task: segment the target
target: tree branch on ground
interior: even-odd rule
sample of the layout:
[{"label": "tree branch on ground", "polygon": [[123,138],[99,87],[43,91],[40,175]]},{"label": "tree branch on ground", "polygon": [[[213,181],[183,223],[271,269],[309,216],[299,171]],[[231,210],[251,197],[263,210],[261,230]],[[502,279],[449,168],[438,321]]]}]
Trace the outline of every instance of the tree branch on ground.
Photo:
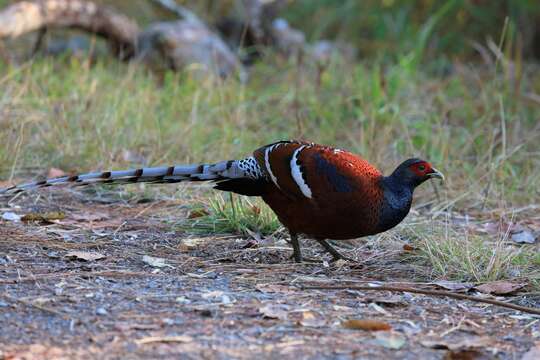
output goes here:
[{"label": "tree branch on ground", "polygon": [[79,0],[34,0],[32,1],[21,1],[7,7],[0,11],[0,39],[4,38],[13,39],[30,32],[39,31],[43,33],[48,28],[74,28],[100,36],[107,40],[117,57],[124,60],[135,58],[153,66],[159,62],[159,66],[177,71],[189,67],[226,77],[237,71],[242,72],[241,65],[236,56],[221,39],[204,24],[195,14],[172,1],[161,0],[156,2],[182,16],[185,20],[152,23],[142,32],[135,21],[111,8],[97,4],[91,1]]},{"label": "tree branch on ground", "polygon": [[302,289],[311,290],[342,290],[365,291],[377,291],[404,292],[422,294],[427,295],[448,297],[458,299],[489,304],[512,309],[527,313],[540,315],[540,309],[522,306],[493,299],[485,298],[481,298],[473,296],[446,291],[425,289],[420,289],[408,287],[404,287],[388,286],[384,285],[380,286],[347,286],[349,285],[338,286],[302,285]]},{"label": "tree branch on ground", "polygon": [[116,55],[123,59],[134,55],[139,28],[135,22],[126,16],[106,6],[99,6],[93,2],[80,0],[41,0],[39,1],[23,1],[12,4],[0,12],[0,38],[16,38],[27,33],[48,28],[75,28],[98,35],[109,41]]}]

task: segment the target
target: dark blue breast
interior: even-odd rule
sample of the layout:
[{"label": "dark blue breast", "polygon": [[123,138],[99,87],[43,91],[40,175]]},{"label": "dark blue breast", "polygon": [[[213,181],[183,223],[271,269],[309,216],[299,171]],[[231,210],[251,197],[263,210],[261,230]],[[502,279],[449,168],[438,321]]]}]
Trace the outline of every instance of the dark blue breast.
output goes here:
[{"label": "dark blue breast", "polygon": [[390,177],[386,177],[381,180],[384,196],[377,229],[380,232],[385,231],[399,224],[406,216],[410,210],[414,188],[398,182]]}]

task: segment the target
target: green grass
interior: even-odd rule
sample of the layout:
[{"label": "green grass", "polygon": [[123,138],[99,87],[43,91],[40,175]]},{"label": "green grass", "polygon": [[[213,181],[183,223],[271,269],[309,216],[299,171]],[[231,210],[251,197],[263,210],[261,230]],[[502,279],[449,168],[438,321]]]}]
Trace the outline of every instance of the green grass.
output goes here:
[{"label": "green grass", "polygon": [[[302,138],[347,149],[360,154],[387,173],[405,158],[417,156],[427,159],[446,174],[448,180],[438,201],[430,185],[421,186],[416,197],[416,206],[438,217],[448,211],[482,219],[511,215],[512,209],[537,204],[540,197],[540,107],[534,95],[540,93],[540,73],[535,65],[520,64],[519,71],[502,61],[495,66],[479,68],[456,62],[450,74],[436,76],[404,60],[389,64],[375,61],[350,64],[337,60],[319,74],[319,68],[307,61],[301,64],[270,56],[252,69],[249,83],[243,84],[235,79],[221,80],[196,78],[189,73],[168,73],[161,79],[136,66],[100,60],[93,66],[82,60],[43,59],[16,67],[0,63],[0,179],[25,178],[44,173],[51,167],[80,172],[102,169],[222,160],[244,156],[263,144],[286,138]],[[422,237],[423,262],[432,265],[433,276],[468,279],[490,279],[512,277],[512,266],[520,265],[525,274],[534,274],[539,265],[535,247],[507,248],[492,239],[449,236],[435,230]],[[233,208],[219,198],[208,208],[211,215],[194,220],[206,231],[245,233],[250,231],[271,234],[279,225],[266,206],[237,199]],[[535,211],[520,211],[515,220],[525,219]],[[140,157],[137,162],[123,156],[126,150]],[[262,210],[256,216],[249,209],[254,205]]]},{"label": "green grass", "polygon": [[192,233],[213,234],[235,234],[247,236],[253,236],[256,234],[263,236],[268,236],[276,234],[282,227],[274,213],[260,200],[256,198],[241,197],[231,194],[225,199],[221,194],[217,194],[208,202],[208,206],[194,206],[191,210],[191,215],[181,225],[181,229]]}]

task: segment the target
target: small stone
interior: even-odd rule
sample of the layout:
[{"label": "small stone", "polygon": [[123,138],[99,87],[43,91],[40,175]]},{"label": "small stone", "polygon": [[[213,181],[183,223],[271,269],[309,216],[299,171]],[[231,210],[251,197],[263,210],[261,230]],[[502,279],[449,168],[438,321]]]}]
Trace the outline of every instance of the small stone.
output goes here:
[{"label": "small stone", "polygon": [[108,311],[104,308],[102,307],[100,307],[96,309],[96,314],[99,315],[103,316],[108,315]]},{"label": "small stone", "polygon": [[174,323],[175,323],[173,319],[168,318],[164,318],[163,320],[162,318],[162,323],[166,325],[174,325]]},{"label": "small stone", "polygon": [[16,213],[10,212],[6,212],[2,214],[2,219],[3,219],[7,221],[12,221],[17,222],[21,220],[21,216],[17,215]]},{"label": "small stone", "polygon": [[416,315],[421,316],[425,311],[422,307],[418,306],[414,306],[412,309],[412,312]]},{"label": "small stone", "polygon": [[190,304],[192,302],[184,296],[179,296],[181,297],[178,297],[174,300],[178,303],[186,304]]},{"label": "small stone", "polygon": [[516,242],[517,243],[522,243],[531,244],[535,243],[535,237],[532,232],[531,232],[527,230],[523,230],[512,234],[511,237],[512,241]]}]

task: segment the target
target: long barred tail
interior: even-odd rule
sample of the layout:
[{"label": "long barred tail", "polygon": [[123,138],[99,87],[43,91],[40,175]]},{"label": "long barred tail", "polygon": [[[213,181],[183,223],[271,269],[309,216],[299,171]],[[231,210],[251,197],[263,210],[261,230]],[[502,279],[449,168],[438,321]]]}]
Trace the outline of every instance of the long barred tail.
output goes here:
[{"label": "long barred tail", "polygon": [[259,182],[264,176],[253,156],[245,159],[224,161],[213,164],[180,165],[167,167],[153,167],[128,170],[97,172],[49,179],[18,185],[0,190],[0,196],[13,195],[19,193],[46,187],[69,184],[76,186],[81,186],[93,184],[105,184],[148,183],[174,183],[186,181],[206,181],[217,182],[216,188],[223,190],[239,192],[222,183],[246,184]]}]

